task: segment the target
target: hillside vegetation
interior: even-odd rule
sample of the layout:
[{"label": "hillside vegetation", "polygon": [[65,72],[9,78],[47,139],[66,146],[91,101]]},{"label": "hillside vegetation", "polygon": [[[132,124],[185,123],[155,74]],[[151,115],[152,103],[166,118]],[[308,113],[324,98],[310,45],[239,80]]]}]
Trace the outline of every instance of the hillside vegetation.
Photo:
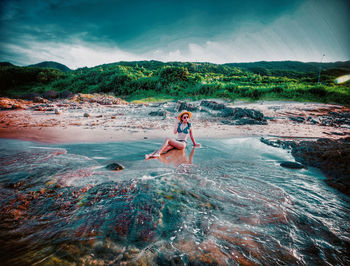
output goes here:
[{"label": "hillside vegetation", "polygon": [[[170,62],[166,63],[157,61],[140,61],[136,62],[121,62],[102,65],[90,68],[87,67],[65,72],[55,68],[44,68],[36,66],[20,67],[7,63],[0,63],[0,73],[1,95],[12,97],[27,97],[31,95],[42,95],[48,91],[57,91],[59,95],[67,95],[66,91],[74,93],[110,93],[128,100],[145,99],[172,99],[189,98],[193,99],[206,98],[246,99],[251,100],[265,99],[276,100],[282,99],[304,101],[332,102],[346,104],[350,104],[350,82],[342,84],[335,84],[334,79],[342,75],[350,73],[350,61],[318,64],[287,61],[278,62],[233,63],[229,64],[193,63]],[[321,74],[320,83],[318,83],[318,73],[321,66]],[[55,65],[51,63],[51,67]]]}]

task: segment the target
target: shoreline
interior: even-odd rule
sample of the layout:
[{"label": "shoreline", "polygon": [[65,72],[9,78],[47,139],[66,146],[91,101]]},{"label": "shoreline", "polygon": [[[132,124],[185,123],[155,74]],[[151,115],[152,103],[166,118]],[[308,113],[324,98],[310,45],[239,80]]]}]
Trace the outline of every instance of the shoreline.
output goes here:
[{"label": "shoreline", "polygon": [[[85,142],[106,142],[135,141],[171,138],[177,137],[173,134],[174,118],[181,108],[192,111],[193,115],[191,121],[195,139],[200,143],[200,138],[268,137],[286,139],[313,139],[324,138],[337,139],[350,136],[350,107],[339,105],[316,103],[304,103],[280,101],[268,101],[252,103],[238,102],[232,104],[222,100],[187,102],[171,102],[132,104],[120,101],[120,104],[102,104],[94,101],[92,97],[84,98],[79,94],[79,100],[65,99],[50,101],[45,100],[42,104],[25,100],[18,109],[0,110],[0,138],[25,140],[53,144]],[[222,115],[225,110],[249,113],[250,117],[226,117]],[[254,117],[257,112],[263,119]],[[188,138],[189,145],[193,142]],[[207,106],[203,105],[205,101]]]}]

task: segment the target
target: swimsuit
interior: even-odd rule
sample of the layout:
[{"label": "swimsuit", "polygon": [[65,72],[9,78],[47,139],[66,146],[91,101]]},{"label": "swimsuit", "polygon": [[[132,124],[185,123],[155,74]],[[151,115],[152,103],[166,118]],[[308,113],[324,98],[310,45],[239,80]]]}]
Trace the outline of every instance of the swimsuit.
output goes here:
[{"label": "swimsuit", "polygon": [[190,130],[191,124],[189,123],[187,123],[187,127],[182,130],[181,129],[181,124],[183,123],[179,122],[178,125],[177,132],[180,133],[188,134],[189,132],[189,128]]},{"label": "swimsuit", "polygon": [[179,121],[177,130],[178,134],[178,139],[176,139],[176,141],[183,142],[187,143],[187,140],[186,140],[188,136],[190,128],[191,128],[191,124],[189,123],[187,123],[187,126],[183,129],[181,129],[181,127],[182,123],[180,122]]}]

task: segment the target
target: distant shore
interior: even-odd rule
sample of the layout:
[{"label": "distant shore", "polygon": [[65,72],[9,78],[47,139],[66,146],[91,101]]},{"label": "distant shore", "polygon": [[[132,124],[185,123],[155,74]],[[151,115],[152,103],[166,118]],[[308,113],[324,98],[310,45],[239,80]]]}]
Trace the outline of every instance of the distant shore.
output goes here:
[{"label": "distant shore", "polygon": [[[286,138],[294,139],[327,138],[336,139],[350,135],[350,108],[340,105],[275,101],[260,101],[255,103],[239,102],[232,103],[216,100],[206,101],[206,106],[203,101],[191,102],[182,101],[174,102],[132,104],[117,98],[107,100],[98,95],[79,94],[70,99],[62,99],[50,101],[43,99],[36,99],[36,101],[24,101],[5,98],[0,99],[1,108],[0,115],[0,138],[9,138],[48,143],[100,142],[135,141],[150,139],[162,139],[166,137],[176,137],[173,133],[174,117],[180,109],[192,109],[193,115],[192,120],[194,135],[199,142],[201,138],[225,138],[245,136]],[[233,114],[246,109],[263,114],[263,124],[255,123],[255,117],[242,117],[223,115],[226,110],[233,110]]]}]

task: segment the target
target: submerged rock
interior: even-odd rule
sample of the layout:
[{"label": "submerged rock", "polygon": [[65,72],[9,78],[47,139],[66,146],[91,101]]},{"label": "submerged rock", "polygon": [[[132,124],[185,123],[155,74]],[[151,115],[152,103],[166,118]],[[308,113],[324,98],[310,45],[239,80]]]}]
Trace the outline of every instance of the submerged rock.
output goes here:
[{"label": "submerged rock", "polygon": [[122,165],[118,163],[112,163],[108,165],[105,167],[109,170],[116,171],[120,171],[124,169],[125,167]]},{"label": "submerged rock", "polygon": [[305,167],[301,164],[296,162],[292,162],[286,161],[284,162],[283,162],[279,165],[282,167],[294,169],[301,169]]}]

